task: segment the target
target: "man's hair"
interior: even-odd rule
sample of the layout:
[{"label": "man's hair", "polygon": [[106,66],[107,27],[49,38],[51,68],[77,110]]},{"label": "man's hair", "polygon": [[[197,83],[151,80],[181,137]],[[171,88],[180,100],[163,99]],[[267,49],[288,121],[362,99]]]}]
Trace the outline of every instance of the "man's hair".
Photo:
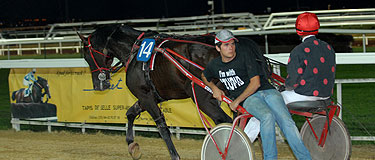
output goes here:
[{"label": "man's hair", "polygon": [[221,48],[222,42],[219,42],[214,45],[217,46],[220,48]]},{"label": "man's hair", "polygon": [[[221,42],[219,42],[214,45],[217,46],[220,48],[222,47],[220,46],[224,43]],[[239,43],[237,42],[239,41],[235,41],[235,44]]]}]

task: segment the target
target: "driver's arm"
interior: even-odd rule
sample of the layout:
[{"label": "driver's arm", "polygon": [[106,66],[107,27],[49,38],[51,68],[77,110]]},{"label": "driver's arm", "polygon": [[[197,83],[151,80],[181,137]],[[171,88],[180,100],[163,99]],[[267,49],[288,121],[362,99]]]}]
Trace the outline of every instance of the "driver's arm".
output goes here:
[{"label": "driver's arm", "polygon": [[220,101],[222,101],[222,95],[225,95],[223,91],[216,86],[212,81],[208,82],[207,78],[205,77],[203,73],[202,72],[201,77],[203,82],[209,87],[210,87],[213,92],[213,97]]}]

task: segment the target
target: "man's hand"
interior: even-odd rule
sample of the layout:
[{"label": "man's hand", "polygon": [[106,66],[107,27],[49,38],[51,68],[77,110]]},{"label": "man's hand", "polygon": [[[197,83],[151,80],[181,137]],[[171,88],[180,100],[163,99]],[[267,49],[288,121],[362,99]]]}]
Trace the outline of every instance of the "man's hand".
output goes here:
[{"label": "man's hand", "polygon": [[225,95],[223,91],[216,87],[212,88],[213,90],[213,97],[220,101],[222,101],[222,96]]},{"label": "man's hand", "polygon": [[203,73],[201,74],[202,80],[204,83],[205,84],[209,87],[210,87],[213,92],[213,97],[218,100],[221,101],[222,101],[222,96],[226,94],[225,93],[215,85],[212,81],[208,82],[206,78]]},{"label": "man's hand", "polygon": [[237,112],[237,110],[236,110],[239,105],[239,102],[235,100],[234,102],[233,100],[233,102],[229,104],[230,109],[235,112]]}]

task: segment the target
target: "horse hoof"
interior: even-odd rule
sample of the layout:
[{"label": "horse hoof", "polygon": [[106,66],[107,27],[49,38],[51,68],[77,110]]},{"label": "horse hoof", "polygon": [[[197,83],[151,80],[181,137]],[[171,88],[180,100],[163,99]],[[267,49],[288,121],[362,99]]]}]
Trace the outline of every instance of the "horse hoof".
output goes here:
[{"label": "horse hoof", "polygon": [[129,144],[128,146],[128,150],[133,159],[136,160],[140,159],[142,154],[141,153],[140,148],[138,143],[132,142],[134,143]]}]

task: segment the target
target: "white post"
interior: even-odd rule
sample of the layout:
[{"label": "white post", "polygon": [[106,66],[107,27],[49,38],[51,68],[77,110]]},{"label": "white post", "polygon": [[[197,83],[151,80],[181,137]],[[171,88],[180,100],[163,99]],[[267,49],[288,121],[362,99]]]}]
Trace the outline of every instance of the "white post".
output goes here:
[{"label": "white post", "polygon": [[126,123],[125,126],[125,133],[127,133],[128,129],[128,123]]},{"label": "white post", "polygon": [[268,36],[266,33],[265,38],[265,54],[269,54],[268,40]]},{"label": "white post", "polygon": [[343,113],[342,108],[342,83],[337,83],[337,99],[338,105],[340,108],[339,118],[342,119],[342,111]]},{"label": "white post", "polygon": [[51,123],[49,119],[47,123],[48,123],[47,127],[48,125],[48,132],[51,133]]},{"label": "white post", "polygon": [[81,128],[82,134],[85,134],[85,122],[82,122],[81,124]]},{"label": "white post", "polygon": [[177,140],[180,140],[180,127],[177,126],[176,129],[176,136]]},{"label": "white post", "polygon": [[366,38],[365,34],[361,35],[363,36],[363,53],[366,53]]},{"label": "white post", "polygon": [[60,43],[59,41],[60,54],[63,54],[62,45],[61,41]]},{"label": "white post", "polygon": [[18,47],[17,53],[18,55],[22,55],[22,46],[23,45],[19,44],[19,49]]},{"label": "white post", "polygon": [[82,45],[81,41],[79,41],[79,47],[77,47],[77,53],[80,53],[80,48]]},{"label": "white post", "polygon": [[11,121],[13,130],[14,128],[16,132],[17,130],[17,132],[20,131],[20,127],[19,120],[18,118],[12,118]]},{"label": "white post", "polygon": [[41,53],[41,44],[39,42],[38,45],[37,54],[40,55]]},{"label": "white post", "polygon": [[7,51],[8,55],[8,60],[10,60],[10,49],[8,44],[8,53]]}]

